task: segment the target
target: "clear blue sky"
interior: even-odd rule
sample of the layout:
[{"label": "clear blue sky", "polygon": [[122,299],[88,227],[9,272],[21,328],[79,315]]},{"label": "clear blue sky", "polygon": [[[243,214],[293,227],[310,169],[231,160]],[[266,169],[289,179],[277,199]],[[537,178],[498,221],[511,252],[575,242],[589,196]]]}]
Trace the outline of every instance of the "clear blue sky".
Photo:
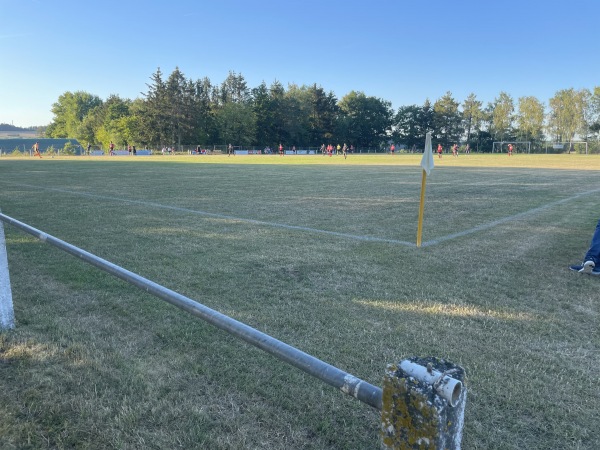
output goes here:
[{"label": "clear blue sky", "polygon": [[405,1],[401,0],[172,0],[168,1],[112,0],[0,0],[0,122],[21,126],[46,125],[52,121],[51,105],[66,91],[85,91],[105,99],[112,93],[132,100],[148,90],[146,84],[159,66],[166,78],[177,66],[188,79],[209,78],[213,84],[220,84],[232,70],[244,76],[250,88],[258,86],[262,81],[319,85],[341,98],[353,90],[391,101],[393,108],[437,100],[449,90],[460,103],[472,92],[487,105],[503,90],[516,99],[531,94],[546,103],[559,89],[592,89],[600,84],[600,0],[454,0]]}]

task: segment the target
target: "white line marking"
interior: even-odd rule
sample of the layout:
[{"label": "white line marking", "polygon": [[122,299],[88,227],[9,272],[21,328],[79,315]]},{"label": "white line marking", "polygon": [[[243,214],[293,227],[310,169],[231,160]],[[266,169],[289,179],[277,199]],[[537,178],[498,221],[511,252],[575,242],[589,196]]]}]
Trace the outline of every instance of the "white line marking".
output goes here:
[{"label": "white line marking", "polygon": [[[23,187],[59,192],[73,195],[134,204],[195,214],[202,216],[258,225],[330,235],[359,241],[378,242],[400,245],[411,247],[416,247],[415,243],[399,240],[351,234],[300,226],[243,218],[227,215],[156,203],[122,198],[56,188],[44,187],[18,183],[0,181],[2,183]],[[462,231],[427,241],[422,243],[422,247],[434,246],[443,242],[492,228],[502,224],[520,219],[588,195],[600,192],[600,188],[581,193],[525,211]]]},{"label": "white line marking", "polygon": [[71,191],[63,189],[55,188],[42,187],[24,184],[8,183],[9,184],[19,186],[58,192],[74,195],[133,204],[190,213],[203,216],[257,225],[262,225],[266,226],[324,234],[356,240],[366,241],[381,242],[415,247],[417,245],[410,242],[398,240],[368,236],[363,236],[318,229],[307,227],[284,224],[237,217],[233,216],[174,206],[161,204],[152,202],[141,201],[81,192]]},{"label": "white line marking", "polygon": [[510,216],[505,217],[489,223],[480,225],[473,228],[428,241],[422,244],[422,247],[431,246],[450,240],[470,234],[489,229],[501,224],[520,219],[551,208],[558,205],[566,203],[591,194],[599,193],[600,189],[593,190],[577,194],[573,196],[556,201]]}]

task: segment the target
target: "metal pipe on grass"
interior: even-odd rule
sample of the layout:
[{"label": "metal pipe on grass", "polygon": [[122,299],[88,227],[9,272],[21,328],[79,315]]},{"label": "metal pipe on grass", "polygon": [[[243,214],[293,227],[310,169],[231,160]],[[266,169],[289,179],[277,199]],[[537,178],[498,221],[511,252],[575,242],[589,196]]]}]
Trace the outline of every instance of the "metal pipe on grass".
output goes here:
[{"label": "metal pipe on grass", "polygon": [[94,266],[178,307],[199,318],[267,352],[301,370],[379,410],[382,408],[382,389],[358,378],[295,348],[249,326],[214,310],[191,299],[121,267],[10,217],[0,213],[0,220],[13,226]]}]

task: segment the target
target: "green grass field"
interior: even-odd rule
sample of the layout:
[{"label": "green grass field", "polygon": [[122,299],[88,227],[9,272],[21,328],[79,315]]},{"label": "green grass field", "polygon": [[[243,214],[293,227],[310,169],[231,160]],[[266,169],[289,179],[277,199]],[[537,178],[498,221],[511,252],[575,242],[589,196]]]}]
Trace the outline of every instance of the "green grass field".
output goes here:
[{"label": "green grass field", "polygon": [[[420,155],[327,157],[317,156],[257,156],[10,158],[0,158],[0,211],[209,306],[380,387],[386,365],[413,356],[437,356],[463,366],[467,372],[468,397],[463,442],[464,449],[600,449],[600,335],[600,278],[569,272],[568,266],[582,259],[600,214],[600,157],[580,155],[501,155],[436,157],[436,168],[428,178],[422,248],[415,246],[421,180]],[[86,449],[379,449],[379,412],[280,361],[91,266],[12,227],[4,225],[17,327],[0,335],[0,449],[78,448]]]}]

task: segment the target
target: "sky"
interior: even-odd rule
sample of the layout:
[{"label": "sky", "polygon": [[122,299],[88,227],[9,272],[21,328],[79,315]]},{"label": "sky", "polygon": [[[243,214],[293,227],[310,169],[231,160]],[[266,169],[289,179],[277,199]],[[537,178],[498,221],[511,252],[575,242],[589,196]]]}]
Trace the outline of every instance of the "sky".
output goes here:
[{"label": "sky", "polygon": [[600,0],[359,0],[155,0],[0,0],[0,122],[23,127],[46,125],[53,121],[52,106],[64,92],[84,91],[106,100],[112,94],[132,100],[147,94],[151,75],[160,69],[166,79],[177,66],[187,79],[209,78],[213,84],[222,84],[230,71],[243,75],[250,88],[279,81],[283,86],[316,84],[340,99],[353,90],[391,102],[393,110],[409,105],[422,105],[427,99],[434,102],[449,92],[460,104],[472,92],[485,106],[505,91],[517,102],[519,97],[534,96],[545,103],[561,89],[591,89],[600,85]]}]

